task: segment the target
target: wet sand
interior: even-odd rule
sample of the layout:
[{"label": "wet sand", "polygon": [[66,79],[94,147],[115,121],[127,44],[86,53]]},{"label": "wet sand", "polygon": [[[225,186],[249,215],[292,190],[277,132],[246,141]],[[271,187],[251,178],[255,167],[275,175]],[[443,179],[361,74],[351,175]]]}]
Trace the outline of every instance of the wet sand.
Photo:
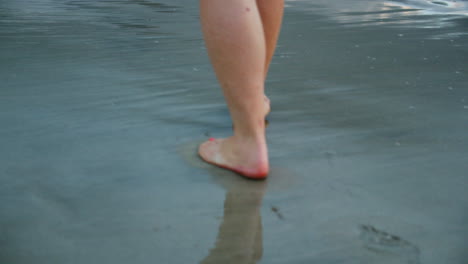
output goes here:
[{"label": "wet sand", "polygon": [[231,173],[202,163],[195,153],[197,144],[211,136],[219,137],[231,134],[231,122],[206,54],[199,27],[197,1],[51,1],[5,0],[0,3],[0,263],[327,263],[467,263],[468,255],[468,61],[467,2],[383,1],[288,1],[282,34],[267,83],[267,93],[272,101],[268,138],[272,172],[267,182],[250,182]]}]

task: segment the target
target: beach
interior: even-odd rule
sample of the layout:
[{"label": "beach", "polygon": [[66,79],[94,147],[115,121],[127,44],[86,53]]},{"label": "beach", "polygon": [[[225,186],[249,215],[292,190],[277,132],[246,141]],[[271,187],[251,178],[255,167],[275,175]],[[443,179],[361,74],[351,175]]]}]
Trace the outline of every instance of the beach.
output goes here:
[{"label": "beach", "polygon": [[287,1],[281,35],[266,84],[266,91],[272,106],[267,133],[271,170],[269,178],[262,182],[249,181],[231,172],[203,163],[197,155],[197,145],[211,137],[224,137],[232,134],[232,123],[207,55],[200,29],[197,1],[177,0],[60,1],[4,0],[0,2],[0,235],[0,264],[45,263],[263,263],[267,264],[344,263],[467,264],[468,253],[468,1],[403,1]]}]

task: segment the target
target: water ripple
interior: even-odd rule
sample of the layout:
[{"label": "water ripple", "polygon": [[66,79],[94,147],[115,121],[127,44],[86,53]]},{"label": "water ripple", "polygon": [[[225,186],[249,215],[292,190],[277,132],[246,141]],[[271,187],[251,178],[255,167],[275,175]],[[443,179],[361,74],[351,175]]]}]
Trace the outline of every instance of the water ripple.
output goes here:
[{"label": "water ripple", "polygon": [[288,5],[292,7],[298,5],[304,10],[322,10],[324,15],[329,19],[336,21],[344,26],[364,26],[381,25],[401,27],[412,27],[431,28],[448,27],[453,25],[453,20],[457,18],[464,18],[468,16],[468,4],[464,1],[451,1],[403,0],[381,1],[372,1],[364,0],[348,2],[344,1],[321,1],[295,0],[289,0]]}]

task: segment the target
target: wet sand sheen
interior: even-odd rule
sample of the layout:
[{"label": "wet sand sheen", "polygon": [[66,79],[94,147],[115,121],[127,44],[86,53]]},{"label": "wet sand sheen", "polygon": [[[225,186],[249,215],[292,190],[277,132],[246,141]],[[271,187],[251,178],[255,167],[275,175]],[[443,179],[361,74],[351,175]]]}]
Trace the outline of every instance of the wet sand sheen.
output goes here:
[{"label": "wet sand sheen", "polygon": [[231,122],[206,54],[198,23],[197,3],[183,0],[161,1],[6,1],[0,3],[0,174],[0,263],[217,263],[320,263],[463,263],[466,259],[468,158],[468,79],[465,65],[468,52],[466,1],[321,1],[289,1],[279,46],[267,84],[267,93],[273,102],[268,135],[272,174],[266,183],[251,183],[233,174],[202,163],[196,156],[196,144],[204,138],[225,136],[231,133]]}]

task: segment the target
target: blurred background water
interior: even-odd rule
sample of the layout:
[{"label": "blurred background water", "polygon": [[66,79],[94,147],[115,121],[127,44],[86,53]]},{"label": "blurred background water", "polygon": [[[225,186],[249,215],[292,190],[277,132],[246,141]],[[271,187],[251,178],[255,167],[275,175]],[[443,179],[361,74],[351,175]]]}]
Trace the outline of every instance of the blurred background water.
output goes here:
[{"label": "blurred background water", "polygon": [[282,33],[267,83],[267,93],[273,102],[268,135],[272,173],[267,183],[253,184],[227,172],[202,164],[195,155],[196,145],[209,136],[225,136],[231,134],[231,123],[219,88],[209,63],[200,32],[197,1],[177,0],[60,1],[1,0],[0,8],[0,263],[344,263],[467,263],[468,253],[468,71],[468,2],[415,0],[381,1],[310,0],[288,1]]}]

